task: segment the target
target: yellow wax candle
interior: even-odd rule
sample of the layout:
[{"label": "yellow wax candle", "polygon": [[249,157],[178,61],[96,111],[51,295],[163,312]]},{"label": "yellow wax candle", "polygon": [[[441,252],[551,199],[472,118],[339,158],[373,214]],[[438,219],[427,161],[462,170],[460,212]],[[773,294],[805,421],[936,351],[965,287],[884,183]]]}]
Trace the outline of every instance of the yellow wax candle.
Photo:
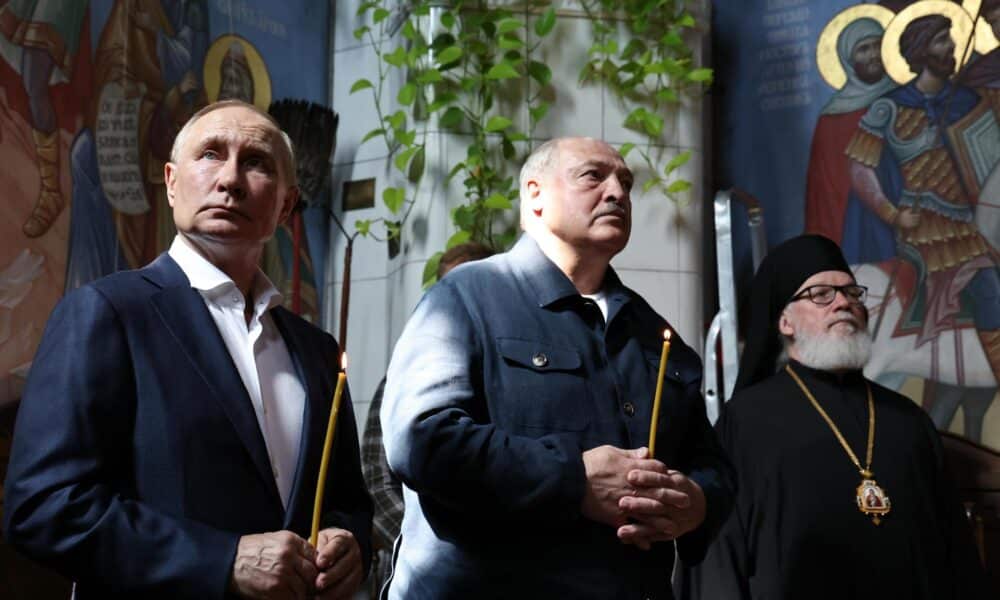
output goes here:
[{"label": "yellow wax candle", "polygon": [[661,400],[663,385],[670,348],[671,331],[668,329],[664,331],[664,340],[662,349],[655,393],[652,412],[648,447],[650,459],[655,457],[655,447]]},{"label": "yellow wax candle", "polygon": [[329,463],[332,444],[335,434],[336,424],[346,379],[347,356],[345,352],[342,356],[342,370],[339,372],[325,438],[315,497],[311,533],[309,541],[315,548],[318,542],[318,537],[326,479]]}]

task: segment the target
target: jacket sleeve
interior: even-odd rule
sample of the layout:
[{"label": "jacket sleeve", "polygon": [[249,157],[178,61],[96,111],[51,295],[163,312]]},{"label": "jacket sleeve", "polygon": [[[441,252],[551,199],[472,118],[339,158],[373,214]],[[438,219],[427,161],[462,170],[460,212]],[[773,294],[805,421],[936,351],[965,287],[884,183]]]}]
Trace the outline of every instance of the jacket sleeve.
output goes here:
[{"label": "jacket sleeve", "polygon": [[81,584],[90,580],[120,593],[149,598],[224,598],[239,536],[196,522],[170,516],[136,500],[131,481],[133,448],[132,424],[136,413],[135,374],[124,329],[112,305],[97,289],[87,286],[68,296],[54,310],[34,360],[17,417],[5,488],[4,531],[11,545]]},{"label": "jacket sleeve", "polygon": [[484,353],[477,329],[460,298],[446,279],[430,290],[416,308],[394,350],[389,369],[381,417],[389,466],[408,487],[453,515],[478,523],[566,523],[578,517],[586,483],[581,448],[572,435],[556,434],[536,438],[514,435],[490,423],[480,375]]},{"label": "jacket sleeve", "polygon": [[688,383],[686,389],[686,397],[691,408],[691,419],[684,439],[680,446],[680,469],[701,487],[706,499],[706,517],[699,528],[677,539],[678,554],[686,565],[694,565],[701,561],[713,540],[719,532],[733,507],[736,488],[736,478],[734,469],[714,430],[707,420],[704,399],[700,393],[700,377]]}]

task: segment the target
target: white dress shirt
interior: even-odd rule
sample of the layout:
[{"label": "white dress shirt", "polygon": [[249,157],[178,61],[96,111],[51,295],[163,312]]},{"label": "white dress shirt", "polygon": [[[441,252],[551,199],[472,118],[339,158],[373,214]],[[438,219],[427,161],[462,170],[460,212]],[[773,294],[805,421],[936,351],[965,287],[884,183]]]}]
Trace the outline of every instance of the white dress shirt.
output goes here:
[{"label": "white dress shirt", "polygon": [[282,302],[282,296],[262,271],[258,270],[252,290],[253,314],[248,324],[245,317],[245,298],[232,279],[194,250],[182,236],[177,235],[168,251],[169,256],[176,262],[202,297],[237,369],[251,401],[267,448],[273,473],[283,504],[286,508],[294,480],[299,455],[305,403],[305,390],[299,379],[284,340],[268,311]]}]

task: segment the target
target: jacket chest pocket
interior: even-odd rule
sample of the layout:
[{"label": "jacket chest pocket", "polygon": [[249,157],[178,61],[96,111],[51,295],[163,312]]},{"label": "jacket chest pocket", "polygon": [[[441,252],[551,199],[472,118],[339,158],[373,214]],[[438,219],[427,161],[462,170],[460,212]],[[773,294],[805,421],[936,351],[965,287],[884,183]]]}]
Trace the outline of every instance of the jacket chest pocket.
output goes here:
[{"label": "jacket chest pocket", "polygon": [[491,403],[490,410],[496,423],[528,434],[564,431],[582,431],[590,422],[592,409],[586,382],[586,376],[581,355],[577,350],[540,341],[506,338],[497,338],[497,346],[502,360],[497,377],[501,392]]}]

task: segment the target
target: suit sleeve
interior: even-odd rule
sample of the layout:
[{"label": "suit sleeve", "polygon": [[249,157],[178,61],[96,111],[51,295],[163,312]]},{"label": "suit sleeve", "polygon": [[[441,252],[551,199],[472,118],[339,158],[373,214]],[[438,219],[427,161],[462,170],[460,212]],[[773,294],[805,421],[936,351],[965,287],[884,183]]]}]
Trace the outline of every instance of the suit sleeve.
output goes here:
[{"label": "suit sleeve", "polygon": [[192,521],[173,517],[135,499],[132,489],[133,424],[136,410],[135,372],[130,362],[129,343],[115,309],[99,291],[88,285],[64,299],[51,316],[32,367],[18,413],[5,490],[4,530],[10,543],[30,557],[47,564],[79,583],[94,581],[117,592],[145,598],[224,598],[239,536]]},{"label": "suit sleeve", "polygon": [[680,469],[701,487],[706,499],[706,517],[699,528],[677,539],[678,554],[686,565],[698,564],[705,555],[709,546],[724,524],[733,507],[736,486],[734,469],[714,430],[707,419],[704,400],[700,391],[701,382],[699,378],[686,385],[686,397],[691,407],[691,420],[684,440],[680,445]]},{"label": "suit sleeve", "polygon": [[381,416],[388,464],[408,487],[445,510],[472,523],[565,523],[579,517],[585,486],[585,476],[580,445],[573,437],[561,433],[532,438],[511,434],[489,422],[481,381],[483,353],[473,321],[456,293],[445,280],[432,288],[418,305],[395,348],[390,365]]}]

